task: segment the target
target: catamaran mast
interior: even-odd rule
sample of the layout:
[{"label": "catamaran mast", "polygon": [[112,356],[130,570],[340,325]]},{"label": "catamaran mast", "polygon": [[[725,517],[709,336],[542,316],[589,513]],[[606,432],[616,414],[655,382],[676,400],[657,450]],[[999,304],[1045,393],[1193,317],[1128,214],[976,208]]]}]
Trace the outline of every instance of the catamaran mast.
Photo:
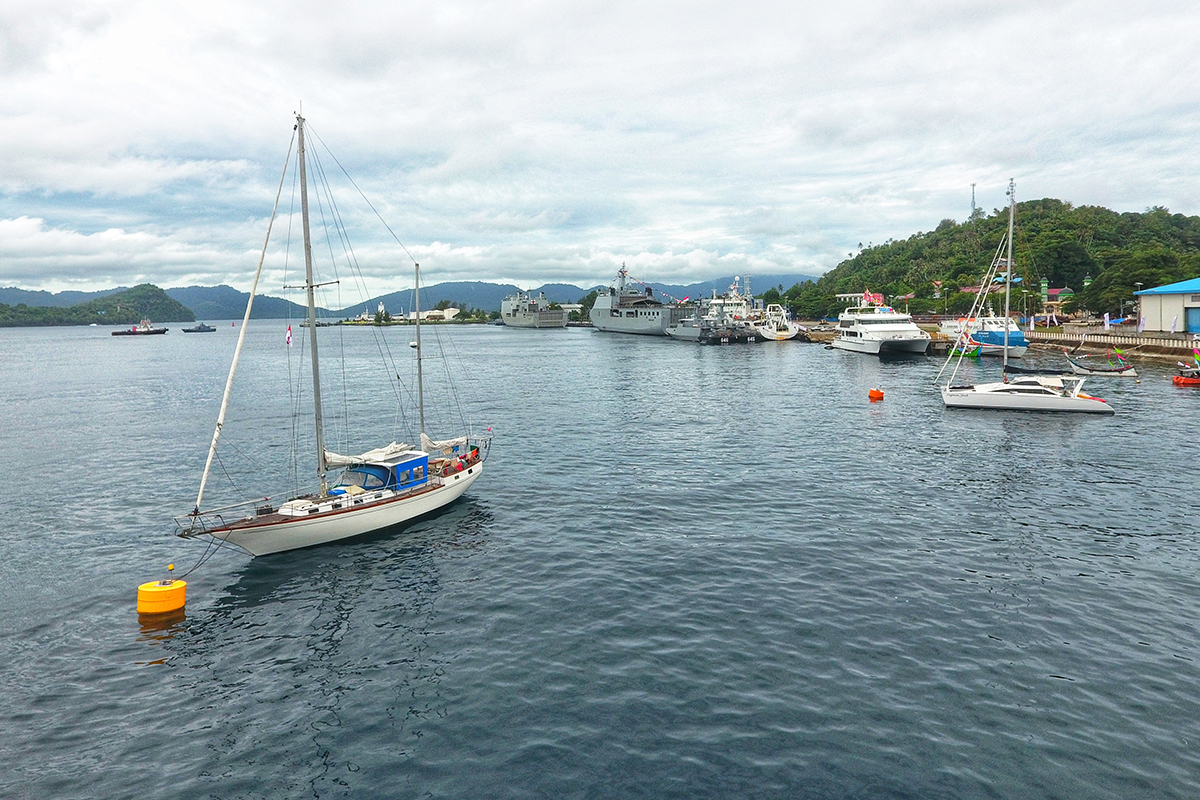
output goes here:
[{"label": "catamaran mast", "polygon": [[425,413],[423,397],[423,382],[420,325],[421,316],[420,301],[419,263],[414,263],[414,283],[415,303],[416,345],[417,382],[418,396],[418,406],[420,426],[420,432],[424,437],[426,433],[425,422]]},{"label": "catamaran mast", "polygon": [[1007,366],[1009,351],[1009,327],[1011,274],[1013,267],[1013,243],[1015,204],[1015,182],[1010,178],[1008,193],[1010,200],[1010,209],[1008,225],[1007,255],[1006,262],[1004,327],[1003,346],[1002,369]]},{"label": "catamaran mast", "polygon": [[297,114],[298,136],[298,159],[300,175],[302,222],[306,275],[306,287],[312,368],[313,398],[317,455],[317,468],[321,495],[325,495],[328,489],[326,478],[327,467],[323,437],[321,397],[318,356],[317,330],[312,259],[306,179],[306,163],[304,147],[304,118]]}]

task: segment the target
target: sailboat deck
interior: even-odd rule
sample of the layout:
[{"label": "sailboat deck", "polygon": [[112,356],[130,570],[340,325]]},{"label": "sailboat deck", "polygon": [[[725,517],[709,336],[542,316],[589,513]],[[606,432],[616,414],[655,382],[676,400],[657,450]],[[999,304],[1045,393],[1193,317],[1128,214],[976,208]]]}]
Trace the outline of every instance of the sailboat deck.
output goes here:
[{"label": "sailboat deck", "polygon": [[314,507],[305,514],[287,514],[275,509],[268,513],[259,513],[234,521],[207,528],[204,532],[213,532],[241,530],[311,519],[321,519],[353,511],[366,510],[402,500],[407,500],[436,491],[466,475],[473,475],[481,461],[480,457],[461,461],[461,468],[457,468],[452,462],[434,462],[440,469],[431,469],[428,482],[420,486],[398,491],[392,489],[378,490],[359,495],[328,495],[319,503],[317,494],[290,499],[289,503],[308,500],[314,502]]}]

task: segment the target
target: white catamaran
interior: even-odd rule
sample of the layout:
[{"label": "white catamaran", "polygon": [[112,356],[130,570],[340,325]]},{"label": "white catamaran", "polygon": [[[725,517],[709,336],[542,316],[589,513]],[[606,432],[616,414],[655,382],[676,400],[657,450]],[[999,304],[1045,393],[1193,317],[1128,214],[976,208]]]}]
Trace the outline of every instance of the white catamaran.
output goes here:
[{"label": "white catamaran", "polygon": [[[420,324],[420,266],[414,264],[416,378],[420,429],[420,447],[394,442],[358,455],[346,456],[325,451],[323,427],[312,255],[310,237],[305,148],[305,119],[297,114],[296,127],[305,263],[305,284],[312,373],[318,491],[275,505],[266,500],[202,511],[201,505],[224,423],[237,366],[241,354],[279,200],[277,196],[259,264],[256,271],[193,512],[176,520],[180,537],[207,537],[232,544],[255,556],[264,555],[331,542],[388,528],[441,508],[459,497],[481,476],[491,433],[481,436],[462,435],[443,441],[433,441],[426,435]],[[329,481],[327,472],[342,468],[337,480]],[[287,172],[286,166],[279,190],[281,195]]]}]

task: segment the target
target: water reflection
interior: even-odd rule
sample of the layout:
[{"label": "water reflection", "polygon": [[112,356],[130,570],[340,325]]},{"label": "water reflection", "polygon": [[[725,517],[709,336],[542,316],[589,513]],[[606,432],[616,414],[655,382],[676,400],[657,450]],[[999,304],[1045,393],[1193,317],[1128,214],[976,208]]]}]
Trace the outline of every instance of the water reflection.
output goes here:
[{"label": "water reflection", "polygon": [[150,614],[138,613],[139,632],[138,641],[150,643],[160,642],[168,640],[178,631],[183,629],[186,618],[186,611],[184,607],[171,612],[158,614]]},{"label": "water reflection", "polygon": [[483,546],[494,522],[493,515],[482,502],[470,495],[417,520],[345,541],[248,560],[240,570],[238,578],[213,605],[213,611],[226,614],[289,598],[298,584],[311,584],[315,577],[333,569],[343,580],[339,590],[347,591],[402,568],[412,570],[414,566],[448,552],[477,549]]},{"label": "water reflection", "polygon": [[[260,786],[273,785],[282,793],[326,794],[366,779],[359,770],[409,757],[421,738],[424,720],[450,713],[440,685],[456,656],[454,639],[447,644],[439,599],[461,579],[457,561],[484,550],[496,526],[487,504],[468,497],[437,513],[390,532],[337,544],[245,561],[221,598],[160,630],[158,643],[164,649],[181,699],[175,712],[190,728],[205,731],[205,748],[179,752],[180,763],[203,785],[219,785],[222,795],[253,794]],[[239,774],[253,775],[253,783],[240,784]]]}]

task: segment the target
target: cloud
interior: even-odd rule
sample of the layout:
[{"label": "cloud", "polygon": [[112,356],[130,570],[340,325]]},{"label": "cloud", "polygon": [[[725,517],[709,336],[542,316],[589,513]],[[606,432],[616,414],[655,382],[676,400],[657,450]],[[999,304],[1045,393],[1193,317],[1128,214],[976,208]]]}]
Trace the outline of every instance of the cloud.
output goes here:
[{"label": "cloud", "polygon": [[[1021,2],[1001,5],[953,0],[907,3],[866,0],[841,3],[388,3],[360,1],[347,3],[15,3],[1,12],[0,131],[0,236],[37,222],[39,252],[5,257],[3,275],[32,289],[64,284],[93,288],[145,279],[247,285],[281,169],[293,112],[303,102],[315,153],[332,182],[341,171],[322,144],[329,147],[435,280],[565,281],[584,286],[608,281],[623,260],[647,280],[699,280],[736,272],[820,272],[835,266],[857,243],[903,237],[968,214],[972,182],[984,209],[1002,206],[1008,177],[1017,178],[1018,199],[1047,196],[1135,211],[1153,204],[1198,214],[1200,87],[1192,81],[1200,54],[1200,8],[1173,1],[1144,8],[1116,2]],[[351,193],[343,209],[369,286],[387,292],[406,256]],[[104,245],[90,260],[68,248]]]},{"label": "cloud", "polygon": [[22,217],[0,221],[0,285],[23,287],[35,286],[55,291],[71,288],[124,285],[153,281],[161,282],[230,271],[231,255],[222,251],[195,245],[188,241],[141,232],[131,232],[115,228],[86,234],[71,230],[48,227],[43,219]]}]

